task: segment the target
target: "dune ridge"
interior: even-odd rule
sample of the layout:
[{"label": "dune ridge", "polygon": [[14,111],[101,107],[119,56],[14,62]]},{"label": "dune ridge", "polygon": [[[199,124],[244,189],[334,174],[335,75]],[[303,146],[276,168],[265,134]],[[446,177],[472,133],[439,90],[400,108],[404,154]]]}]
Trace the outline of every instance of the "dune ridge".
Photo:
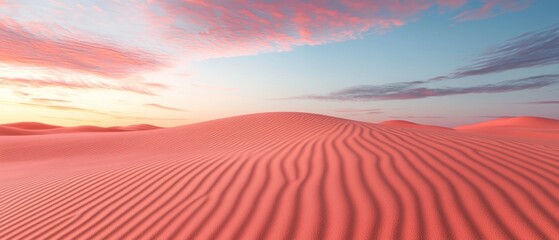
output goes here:
[{"label": "dune ridge", "polygon": [[0,239],[350,239],[552,239],[559,235],[559,195],[559,142],[551,140],[536,142],[515,138],[510,139],[456,131],[372,124],[307,113],[266,113],[233,117],[173,128],[141,131],[77,134],[55,134],[24,136],[0,136]]},{"label": "dune ridge", "polygon": [[457,127],[457,129],[469,129],[487,127],[500,127],[504,126],[515,127],[522,127],[530,129],[536,128],[540,129],[553,128],[559,128],[559,120],[547,118],[540,117],[526,116],[520,116],[518,117],[507,117],[499,118],[479,123]]},{"label": "dune ridge", "polygon": [[479,123],[469,125],[459,126],[453,129],[465,132],[498,135],[515,137],[539,139],[555,140],[559,141],[559,120],[539,117],[525,116],[518,117],[507,117],[499,118]]},{"label": "dune ridge", "polygon": [[54,134],[71,133],[76,133],[99,132],[113,132],[136,131],[141,131],[148,130],[159,129],[159,127],[147,124],[142,124],[126,126],[102,127],[86,125],[80,126],[70,127],[66,127],[50,125],[41,123],[31,122],[19,122],[17,123],[0,124],[0,136],[36,135]]},{"label": "dune ridge", "polygon": [[34,122],[18,122],[16,123],[0,124],[0,126],[7,127],[15,128],[19,129],[32,130],[37,130],[54,129],[59,128],[62,126],[51,125],[42,123]]},{"label": "dune ridge", "polygon": [[450,128],[432,125],[427,125],[415,123],[410,121],[400,120],[387,120],[389,121],[384,121],[378,124],[389,126],[402,127],[421,129],[427,129],[436,130],[434,129],[441,130],[453,130]]}]

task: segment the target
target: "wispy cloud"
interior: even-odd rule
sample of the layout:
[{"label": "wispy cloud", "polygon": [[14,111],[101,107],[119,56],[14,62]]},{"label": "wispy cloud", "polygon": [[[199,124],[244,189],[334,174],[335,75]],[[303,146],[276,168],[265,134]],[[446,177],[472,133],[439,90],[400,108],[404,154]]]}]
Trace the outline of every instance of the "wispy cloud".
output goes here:
[{"label": "wispy cloud", "polygon": [[[381,31],[400,26],[432,7],[453,8],[463,8],[467,0],[433,0],[381,1],[359,0],[355,1],[339,0],[324,1],[320,0],[298,1],[271,0],[267,1],[222,0],[190,1],[161,0],[163,1],[151,1],[147,8],[153,23],[158,26],[170,28],[167,32],[167,39],[187,46],[191,54],[200,54],[204,57],[221,57],[247,55],[275,51],[288,51],[297,46],[322,44],[356,39],[371,31]],[[483,13],[498,8],[509,11],[526,0],[490,0],[483,8]],[[475,11],[480,15],[482,11],[474,9],[460,17],[461,21],[475,18]]]},{"label": "wispy cloud", "polygon": [[30,99],[34,102],[41,103],[70,103],[70,101],[61,99],[57,99],[43,98],[32,98]]},{"label": "wispy cloud", "polygon": [[62,69],[67,69],[115,78],[125,77],[142,71],[153,70],[163,65],[163,61],[160,56],[140,50],[130,49],[101,41],[87,40],[79,40],[60,33],[56,36],[46,36],[34,33],[21,24],[7,19],[0,19],[0,62],[15,65],[20,65]]},{"label": "wispy cloud", "polygon": [[486,0],[481,7],[465,11],[454,17],[459,21],[476,20],[487,18],[504,12],[521,10],[527,7],[533,0],[517,0],[513,1],[505,0]]},{"label": "wispy cloud", "polygon": [[75,112],[80,112],[110,116],[114,116],[111,114],[102,112],[73,106],[59,105],[32,103],[19,103],[20,105],[39,108],[44,108],[54,110],[68,111]]},{"label": "wispy cloud", "polygon": [[326,95],[312,95],[296,97],[286,99],[311,99],[328,100],[351,101],[373,101],[388,100],[417,99],[430,97],[484,93],[501,93],[541,88],[559,83],[559,74],[554,75],[542,75],[513,80],[504,81],[493,84],[487,84],[468,87],[453,87],[441,88],[419,87],[412,83],[400,83],[381,85],[369,85],[352,87]]},{"label": "wispy cloud", "polygon": [[551,65],[559,63],[559,24],[540,31],[527,33],[514,38],[489,50],[476,59],[471,65],[463,67],[454,72],[444,76],[439,76],[431,79],[431,81],[436,81],[482,75],[486,74],[502,72],[515,69],[544,66]]},{"label": "wispy cloud", "polygon": [[502,115],[479,115],[481,116],[477,116],[475,117],[484,118],[490,118],[494,119],[503,118],[513,118],[516,116]]},{"label": "wispy cloud", "polygon": [[[72,37],[64,35],[64,31],[57,32],[60,36],[46,37],[28,29],[27,23],[23,26],[4,21],[1,30],[15,46],[36,45],[35,56],[13,50],[10,59],[27,64],[39,64],[50,67],[56,64],[60,67],[102,74],[126,75],[145,70],[157,68],[162,62],[160,58],[149,51],[132,49],[128,45],[143,45],[128,35],[143,34],[142,42],[159,45],[167,51],[186,53],[183,57],[205,58],[250,55],[263,52],[288,51],[297,46],[322,44],[359,38],[371,32],[383,32],[415,20],[424,12],[434,8],[456,10],[458,21],[472,20],[508,11],[516,11],[528,5],[529,0],[402,0],[398,1],[344,0],[268,0],[264,1],[224,0],[159,0],[87,2],[76,3],[70,0],[36,2],[15,1],[21,11],[38,12],[37,16],[20,17],[18,11],[10,11],[6,17],[41,22],[48,17],[53,17],[48,23],[59,24],[60,29],[70,29],[74,32],[78,30],[91,35],[87,41],[77,41]],[[117,44],[99,40],[101,36],[123,40]],[[481,7],[472,9],[467,3],[481,3]],[[52,12],[65,18],[51,16],[44,12]],[[66,17],[83,21],[70,22]],[[60,56],[48,54],[56,51]],[[37,59],[41,62],[34,62],[29,59]],[[119,36],[121,32],[129,36]]]},{"label": "wispy cloud", "polygon": [[167,110],[176,111],[185,111],[184,109],[176,108],[162,105],[153,103],[148,103],[150,104],[144,104],[144,106],[155,108]]},{"label": "wispy cloud", "polygon": [[559,24],[540,31],[527,33],[514,38],[482,54],[472,65],[463,67],[452,73],[424,80],[394,83],[382,85],[365,85],[352,87],[326,95],[309,95],[282,99],[318,99],[348,101],[369,101],[424,98],[429,97],[479,93],[496,93],[517,91],[545,87],[557,83],[559,75],[554,74],[534,76],[516,80],[505,81],[493,84],[487,84],[470,87],[438,88],[426,87],[430,83],[453,79],[496,73],[515,69],[559,64]]},{"label": "wispy cloud", "polygon": [[37,79],[15,78],[8,78],[0,77],[0,86],[5,86],[28,87],[32,88],[53,87],[68,89],[89,90],[112,90],[130,92],[147,95],[155,95],[154,90],[166,88],[166,86],[157,84],[136,82],[134,83],[114,82],[109,83],[105,82],[77,81],[70,81],[62,79]]},{"label": "wispy cloud", "polygon": [[73,106],[64,105],[58,104],[49,104],[35,103],[31,103],[21,102],[23,103],[18,103],[19,105],[38,108],[43,108],[53,110],[65,111],[74,112],[79,112],[99,115],[106,116],[116,119],[139,120],[154,120],[177,121],[183,121],[188,120],[183,118],[160,118],[141,116],[142,117],[135,116],[123,115],[119,113],[106,112],[89,109]]},{"label": "wispy cloud", "polygon": [[13,94],[17,96],[23,97],[27,97],[31,95],[30,94],[26,92],[18,90],[13,90]]},{"label": "wispy cloud", "polygon": [[538,104],[536,105],[543,104],[559,104],[559,100],[553,100],[551,101],[539,101],[527,102],[524,104]]}]

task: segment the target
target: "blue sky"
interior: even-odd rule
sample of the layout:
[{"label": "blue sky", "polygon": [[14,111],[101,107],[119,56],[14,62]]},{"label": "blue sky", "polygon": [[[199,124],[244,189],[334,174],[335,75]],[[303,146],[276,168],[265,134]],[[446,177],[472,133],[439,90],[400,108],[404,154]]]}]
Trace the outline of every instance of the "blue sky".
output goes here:
[{"label": "blue sky", "polygon": [[[276,111],[305,111],[373,122],[395,119],[402,119],[421,123],[453,126],[504,116],[532,115],[558,118],[559,70],[559,1],[502,0],[468,1],[462,0],[377,2],[360,1],[253,1],[242,8],[218,1],[39,1],[6,1],[0,2],[0,33],[7,41],[0,42],[0,85],[2,122],[37,121],[65,125],[123,125],[141,123],[171,126],[248,113]],[[479,70],[481,66],[491,70],[459,77],[462,69]],[[415,81],[425,81],[438,76],[447,76],[444,80],[400,86]],[[546,50],[535,51],[542,45]],[[18,51],[28,48],[31,53]]]}]

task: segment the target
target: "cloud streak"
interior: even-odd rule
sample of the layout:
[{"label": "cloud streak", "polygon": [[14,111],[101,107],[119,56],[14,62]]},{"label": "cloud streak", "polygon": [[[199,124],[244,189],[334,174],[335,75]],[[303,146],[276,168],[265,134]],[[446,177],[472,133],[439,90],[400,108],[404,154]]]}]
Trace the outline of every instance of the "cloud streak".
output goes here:
[{"label": "cloud streak", "polygon": [[184,109],[176,108],[162,105],[153,103],[148,103],[150,104],[144,104],[144,106],[155,108],[167,110],[174,111],[185,111]]},{"label": "cloud streak", "polygon": [[310,99],[327,100],[350,101],[373,101],[392,100],[415,99],[434,97],[469,94],[488,93],[500,93],[517,91],[540,88],[553,85],[559,83],[559,74],[553,75],[542,75],[513,80],[504,81],[493,84],[487,84],[468,87],[454,87],[440,88],[418,87],[413,83],[400,83],[381,85],[369,85],[352,87],[326,95],[312,95],[290,98],[286,99]]},{"label": "cloud streak", "polygon": [[22,91],[17,90],[13,90],[13,94],[17,96],[23,97],[27,97],[31,95],[30,94]]},{"label": "cloud streak", "polygon": [[143,117],[134,116],[130,116],[110,113],[83,108],[79,107],[71,106],[56,104],[50,104],[28,103],[19,103],[19,105],[38,108],[43,108],[53,110],[65,111],[74,112],[80,112],[93,114],[111,117],[115,119],[141,120],[155,120],[178,121],[183,121],[188,119],[180,118],[156,118],[141,116]]},{"label": "cloud streak", "polygon": [[61,105],[42,104],[36,103],[19,103],[20,105],[32,107],[43,108],[54,110],[68,111],[75,112],[81,112],[95,114],[109,116],[113,116],[113,115],[106,113],[98,111],[77,107]]},{"label": "cloud streak", "polygon": [[51,103],[70,103],[70,101],[61,99],[57,99],[43,98],[32,98],[31,100],[34,102],[46,104]]},{"label": "cloud streak", "polygon": [[8,78],[0,77],[0,86],[5,86],[28,87],[32,88],[53,87],[78,90],[112,90],[129,92],[152,96],[156,95],[153,90],[165,88],[167,87],[164,85],[148,83],[135,83],[127,84],[118,82],[118,83],[95,82],[85,81],[69,81],[61,79],[37,79],[15,78]]},{"label": "cloud streak", "polygon": [[533,67],[537,67],[551,65],[559,63],[559,24],[558,24],[541,31],[526,33],[512,39],[489,50],[479,57],[469,66],[463,67],[445,76],[441,76],[430,79],[430,81],[436,81],[461,78],[502,72],[510,70]]},{"label": "cloud streak", "polygon": [[424,87],[429,83],[461,78],[502,72],[515,69],[559,64],[559,24],[541,31],[527,33],[514,38],[488,51],[479,57],[472,65],[461,68],[451,74],[435,77],[427,80],[404,82],[381,85],[365,85],[352,87],[326,95],[311,95],[282,99],[316,99],[350,101],[370,101],[425,98],[430,97],[455,95],[479,93],[496,93],[517,91],[545,87],[557,83],[559,74],[542,75],[490,84],[458,88],[436,88]]},{"label": "cloud streak", "polygon": [[482,6],[478,8],[468,10],[461,13],[455,17],[456,20],[461,21],[476,20],[483,19],[506,12],[511,11],[518,11],[523,9],[527,7],[533,0],[520,0],[516,1],[498,0],[486,0]]},{"label": "cloud streak", "polygon": [[92,40],[87,41],[75,39],[59,34],[55,37],[49,37],[33,33],[22,25],[13,21],[4,19],[0,19],[0,62],[13,65],[18,65],[73,70],[113,78],[123,78],[143,71],[154,70],[160,67],[164,64],[162,58],[156,55],[139,50],[128,49],[110,44],[92,41]]},{"label": "cloud streak", "polygon": [[[297,46],[322,44],[356,39],[371,31],[381,31],[402,25],[420,13],[433,7],[450,8],[461,8],[466,4],[467,0],[415,0],[393,1],[347,0],[310,0],[306,1],[284,0],[254,1],[235,0],[225,1],[218,0],[194,1],[161,0],[148,5],[153,25],[171,27],[166,33],[168,39],[189,47],[192,55],[198,52],[205,57],[225,57],[257,54],[261,52],[288,51]],[[459,18],[461,21],[475,19],[474,15],[485,15],[485,12],[495,9],[509,10],[527,0],[489,0],[480,11],[475,9]]]},{"label": "cloud streak", "polygon": [[534,104],[538,105],[543,104],[543,105],[550,104],[559,104],[559,100],[555,100],[557,101],[540,101],[528,102],[524,104]]}]

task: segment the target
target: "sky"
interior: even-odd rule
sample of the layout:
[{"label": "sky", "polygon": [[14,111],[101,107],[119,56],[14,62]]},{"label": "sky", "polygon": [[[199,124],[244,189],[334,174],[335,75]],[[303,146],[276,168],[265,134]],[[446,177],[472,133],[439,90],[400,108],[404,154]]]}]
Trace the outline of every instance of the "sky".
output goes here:
[{"label": "sky", "polygon": [[175,126],[242,114],[279,111],[309,112],[370,122],[400,119],[425,124],[456,126],[506,116],[536,116],[559,119],[559,1],[553,0],[317,0],[103,0],[0,0],[0,123],[33,121],[65,126],[84,125],[113,126],[145,123],[162,126]]}]

